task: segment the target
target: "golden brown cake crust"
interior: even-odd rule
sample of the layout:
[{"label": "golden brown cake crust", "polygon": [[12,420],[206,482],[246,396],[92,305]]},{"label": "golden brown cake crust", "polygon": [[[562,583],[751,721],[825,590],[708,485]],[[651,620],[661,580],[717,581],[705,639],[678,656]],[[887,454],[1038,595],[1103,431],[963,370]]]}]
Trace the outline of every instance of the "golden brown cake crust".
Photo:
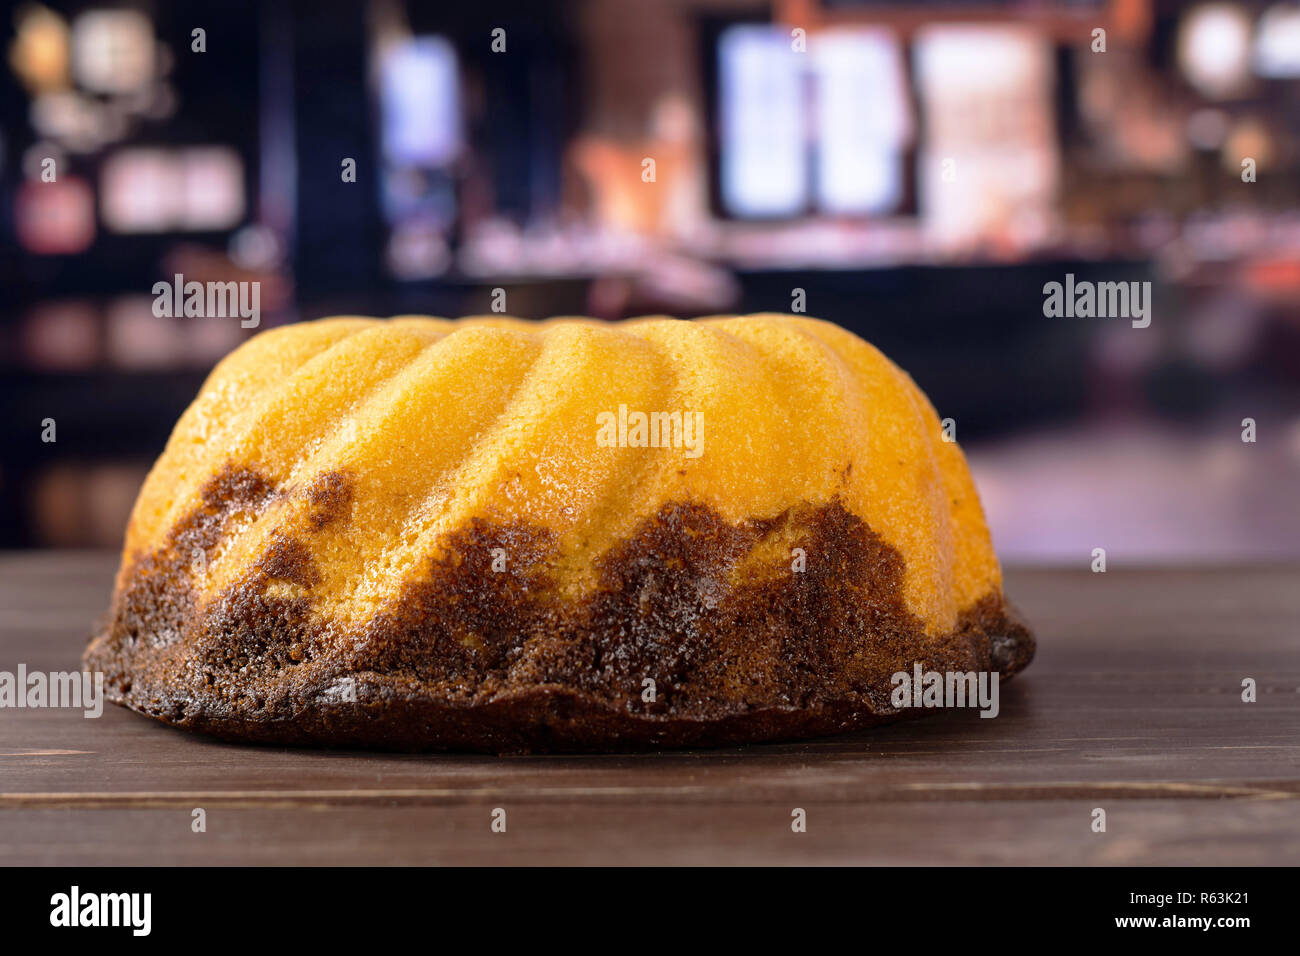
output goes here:
[{"label": "golden brown cake crust", "polygon": [[[890,705],[891,674],[919,661],[926,670],[1019,672],[1032,658],[1035,640],[994,591],[963,611],[953,632],[935,636],[907,608],[903,598],[904,558],[838,502],[787,510],[776,518],[730,525],[710,508],[691,502],[667,503],[601,559],[598,588],[577,600],[562,596],[547,568],[555,537],[549,529],[475,521],[449,535],[444,553],[361,628],[343,628],[315,614],[312,588],[320,581],[310,541],[277,532],[259,561],[215,600],[201,606],[190,582],[195,563],[212,559],[231,523],[261,512],[277,497],[303,496],[312,507],[306,538],[348,521],[354,479],[345,472],[327,472],[305,488],[278,488],[254,470],[228,466],[204,485],[201,503],[173,528],[156,551],[127,558],[107,626],[86,651],[86,666],[103,672],[110,699],[171,724],[236,740],[413,750],[536,751],[618,750],[711,745],[823,735],[891,721],[908,714]],[[777,532],[805,549],[806,570],[775,565],[753,579],[735,579],[739,560]],[[654,681],[654,701],[643,700],[647,680]]]}]

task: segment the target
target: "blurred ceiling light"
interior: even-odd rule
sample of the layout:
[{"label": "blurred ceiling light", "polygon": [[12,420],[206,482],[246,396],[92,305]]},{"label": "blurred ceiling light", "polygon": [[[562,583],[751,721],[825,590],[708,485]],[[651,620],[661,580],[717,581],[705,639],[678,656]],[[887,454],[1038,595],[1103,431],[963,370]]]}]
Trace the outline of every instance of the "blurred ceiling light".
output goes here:
[{"label": "blurred ceiling light", "polygon": [[63,89],[68,86],[69,36],[66,21],[58,14],[43,6],[33,5],[20,10],[16,17],[15,36],[10,46],[9,61],[15,74],[29,91],[35,94]]},{"label": "blurred ceiling light", "polygon": [[1251,39],[1251,19],[1243,9],[1224,3],[1213,3],[1195,7],[1184,18],[1180,26],[1178,38],[1178,58],[1181,69],[1188,80],[1202,94],[1215,99],[1228,98],[1243,90],[1248,83]]},{"label": "blurred ceiling light", "polygon": [[245,212],[243,170],[239,155],[230,147],[199,147],[183,150],[178,157],[182,175],[181,206],[178,217],[178,225],[186,229],[197,231],[222,230],[231,228],[239,223]]},{"label": "blurred ceiling light", "polygon": [[459,71],[455,50],[445,38],[434,36],[421,36],[396,43],[384,49],[380,65],[380,82],[383,150],[386,161],[395,165],[445,166],[455,159],[461,147]]},{"label": "blurred ceiling light", "polygon": [[102,104],[72,92],[42,93],[33,99],[30,110],[31,124],[40,135],[56,140],[68,149],[81,153],[96,151],[105,142],[105,134],[109,131],[105,124],[104,114],[107,110]]},{"label": "blurred ceiling light", "polygon": [[82,13],[74,20],[72,30],[72,62],[74,75],[80,84],[91,91],[110,94],[125,93],[145,87],[155,77],[156,53],[152,23],[144,13],[128,9],[100,9]]},{"label": "blurred ceiling light", "polygon": [[26,181],[19,187],[15,200],[15,229],[20,244],[33,253],[44,255],[73,254],[82,252],[94,242],[95,232],[94,200],[90,185],[77,177],[66,176],[54,182]]},{"label": "blurred ceiling light", "polygon": [[790,216],[801,212],[807,201],[808,165],[805,144],[805,115],[801,72],[806,55],[792,51],[789,34],[769,26],[741,25],[726,29],[719,42],[721,166],[720,171],[722,202],[733,215],[752,217]]},{"label": "blurred ceiling light", "polygon": [[228,147],[196,147],[177,151],[149,148],[123,149],[109,157],[101,168],[101,213],[107,228],[120,233],[160,232],[174,229],[194,231],[225,230],[237,225],[246,211],[242,163],[237,153]]},{"label": "blurred ceiling light", "polygon": [[122,150],[108,157],[100,168],[101,215],[108,229],[120,233],[157,232],[170,228],[175,220],[175,207],[180,185],[176,180],[176,171],[167,152],[161,149],[135,148]]},{"label": "blurred ceiling light", "polygon": [[1258,75],[1269,78],[1291,78],[1300,77],[1300,4],[1278,4],[1267,9],[1258,21],[1252,58],[1253,68]]}]

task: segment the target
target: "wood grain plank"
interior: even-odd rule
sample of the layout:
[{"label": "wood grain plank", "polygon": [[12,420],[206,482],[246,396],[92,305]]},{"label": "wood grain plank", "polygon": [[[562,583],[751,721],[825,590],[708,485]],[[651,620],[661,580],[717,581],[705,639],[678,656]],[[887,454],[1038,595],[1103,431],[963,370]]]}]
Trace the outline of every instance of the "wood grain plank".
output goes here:
[{"label": "wood grain plank", "polygon": [[[609,805],[517,802],[443,807],[255,808],[205,807],[207,832],[193,834],[191,809],[9,810],[0,837],[0,859],[16,864],[66,865],[191,864],[228,865],[564,865],[576,864],[715,865],[1002,865],[1034,862],[1049,865],[1245,865],[1300,863],[1300,840],[1293,803],[1243,801],[1118,801],[1107,804],[1108,832],[1090,831],[1092,801],[1062,800],[974,803],[958,802],[876,805],[823,804],[813,799],[797,804],[807,813],[807,833],[791,832],[791,805],[748,802],[655,806],[632,802]],[[499,805],[506,810],[507,832],[490,831],[491,811]]]},{"label": "wood grain plank", "polygon": [[[852,735],[798,743],[641,755],[555,756],[414,755],[235,746],[187,734],[113,707],[94,721],[68,710],[0,710],[0,858],[7,862],[285,862],[934,862],[1241,863],[1298,861],[1300,776],[1300,566],[1211,568],[1007,571],[1007,588],[1040,635],[1040,656],[1022,677],[1004,687],[998,719],[948,713]],[[77,553],[0,555],[0,669],[77,669],[79,654],[111,591],[114,556]],[[491,835],[485,817],[495,805],[510,807],[510,833]],[[789,834],[789,811],[794,805],[810,808],[809,833]],[[195,805],[210,810],[209,833],[189,835],[189,812]],[[1108,808],[1109,834],[1091,834],[1088,816],[1095,805]],[[1258,682],[1258,702],[1240,701],[1242,677]]]}]

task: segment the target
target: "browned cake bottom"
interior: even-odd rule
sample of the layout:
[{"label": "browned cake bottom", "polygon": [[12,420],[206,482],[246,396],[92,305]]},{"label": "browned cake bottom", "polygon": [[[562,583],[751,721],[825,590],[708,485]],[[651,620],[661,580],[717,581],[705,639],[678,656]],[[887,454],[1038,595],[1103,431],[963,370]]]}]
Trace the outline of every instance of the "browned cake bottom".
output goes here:
[{"label": "browned cake bottom", "polygon": [[[582,751],[713,745],[825,735],[895,720],[917,711],[895,709],[890,702],[891,676],[919,662],[925,670],[1016,674],[1034,655],[1034,637],[994,593],[964,611],[953,633],[930,637],[902,602],[903,558],[839,503],[793,510],[771,520],[729,525],[709,508],[690,503],[666,505],[601,562],[597,590],[577,603],[560,597],[546,567],[554,536],[545,529],[475,523],[451,536],[446,555],[360,630],[346,633],[315,618],[311,590],[320,580],[309,537],[349,517],[351,479],[334,472],[301,489],[276,489],[255,472],[227,468],[204,487],[203,503],[172,530],[164,547],[132,560],[120,582],[107,627],[86,649],[85,665],[104,674],[109,699],[168,723],[232,740],[410,750]],[[261,559],[215,601],[199,609],[189,582],[191,566],[211,555],[229,522],[258,514],[276,499],[301,495],[313,506],[306,540],[279,533]],[[730,579],[735,562],[773,533],[791,531],[806,554],[806,569],[795,573],[788,564],[747,585]],[[285,599],[268,594],[268,586],[287,580],[308,596]],[[494,553],[505,556],[505,570],[493,570]]]}]

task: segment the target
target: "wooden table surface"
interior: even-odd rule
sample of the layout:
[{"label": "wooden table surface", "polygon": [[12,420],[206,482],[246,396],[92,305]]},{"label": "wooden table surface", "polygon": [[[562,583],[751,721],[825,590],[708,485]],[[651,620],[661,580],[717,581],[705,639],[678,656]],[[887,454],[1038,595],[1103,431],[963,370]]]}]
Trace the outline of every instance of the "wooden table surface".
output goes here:
[{"label": "wooden table surface", "polygon": [[[189,735],[112,706],[96,721],[70,709],[0,709],[0,864],[813,864],[1300,864],[1300,567],[1247,568],[1083,571],[1010,569],[1006,588],[1038,631],[1039,656],[1025,674],[1002,689],[1000,717],[980,720],[976,711],[950,713],[852,735],[803,743],[630,756],[530,757],[407,755],[243,747]],[[75,670],[85,638],[107,602],[116,557],[81,553],[0,554],[0,672]],[[1241,702],[1244,677],[1257,681],[1258,702]],[[807,832],[791,832],[792,809],[806,810]],[[1106,833],[1090,827],[1097,806],[1107,811]],[[494,809],[506,810],[506,833],[490,828]],[[206,832],[191,830],[195,807],[206,813]]]}]

